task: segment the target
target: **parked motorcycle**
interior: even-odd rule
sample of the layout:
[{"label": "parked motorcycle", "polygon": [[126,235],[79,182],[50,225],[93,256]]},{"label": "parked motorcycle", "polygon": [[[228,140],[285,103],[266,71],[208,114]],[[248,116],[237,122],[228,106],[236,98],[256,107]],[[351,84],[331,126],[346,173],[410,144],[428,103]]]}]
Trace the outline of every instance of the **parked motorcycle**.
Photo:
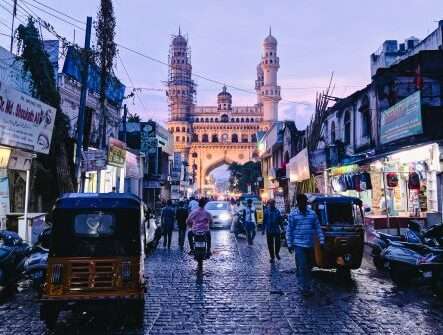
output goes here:
[{"label": "parked motorcycle", "polygon": [[50,240],[51,228],[47,228],[40,234],[36,243],[32,248],[29,255],[24,264],[24,272],[25,276],[31,279],[33,288],[40,292],[42,285],[45,279],[47,267],[47,262],[49,250]]},{"label": "parked motorcycle", "polygon": [[21,239],[17,233],[5,230],[0,232],[0,293],[14,293],[16,288],[17,281],[22,274],[25,260],[27,255],[29,254],[30,248],[28,244]]}]

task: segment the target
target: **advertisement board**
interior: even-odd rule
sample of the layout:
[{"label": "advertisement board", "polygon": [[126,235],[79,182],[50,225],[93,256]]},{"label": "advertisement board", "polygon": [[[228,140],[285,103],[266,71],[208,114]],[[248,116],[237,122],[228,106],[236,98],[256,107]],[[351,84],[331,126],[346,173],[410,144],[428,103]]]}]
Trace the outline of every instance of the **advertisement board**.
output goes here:
[{"label": "advertisement board", "polygon": [[327,160],[326,153],[325,149],[320,149],[310,152],[309,153],[310,169],[313,174],[318,174],[322,173],[326,168],[327,170]]},{"label": "advertisement board", "polygon": [[289,176],[290,182],[299,182],[310,179],[310,172],[309,165],[308,150],[304,149],[298,153],[295,157],[291,158],[287,166],[287,173]]},{"label": "advertisement board", "polygon": [[[152,151],[153,139],[156,139],[156,134],[155,123],[151,122],[147,122],[145,123],[141,123],[140,140],[140,151],[147,153],[151,151]],[[157,143],[155,143],[156,148],[157,147]]]},{"label": "advertisement board", "polygon": [[112,166],[123,168],[126,160],[126,147],[125,143],[111,137],[110,139],[109,137],[108,156],[108,164]]},{"label": "advertisement board", "polygon": [[23,151],[18,149],[14,149],[11,153],[11,154],[8,165],[8,169],[12,170],[25,171],[30,170],[32,164],[33,154],[28,152]]},{"label": "advertisement board", "polygon": [[56,109],[42,102],[16,90],[6,85],[0,81],[0,144],[13,147],[44,154],[48,154],[50,149],[52,135],[55,119]]},{"label": "advertisement board", "polygon": [[140,171],[138,160],[136,155],[130,152],[126,152],[126,177],[130,178],[134,178],[138,179],[142,177]]},{"label": "advertisement board", "polygon": [[380,133],[380,139],[382,145],[396,140],[415,135],[422,134],[423,132],[421,109],[421,96],[420,91],[417,91],[381,113]]},{"label": "advertisement board", "polygon": [[106,152],[103,150],[88,150],[83,152],[82,153],[83,157],[81,167],[83,172],[92,171],[102,170],[106,168],[107,160]]}]

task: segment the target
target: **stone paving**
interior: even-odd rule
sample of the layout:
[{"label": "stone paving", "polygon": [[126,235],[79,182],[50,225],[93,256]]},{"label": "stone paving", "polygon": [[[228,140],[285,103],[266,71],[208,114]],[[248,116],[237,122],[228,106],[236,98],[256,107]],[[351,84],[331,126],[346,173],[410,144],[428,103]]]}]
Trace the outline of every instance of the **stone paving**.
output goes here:
[{"label": "stone paving", "polygon": [[[66,312],[62,314],[56,329],[56,334],[256,334],[443,334],[443,302],[432,295],[428,288],[410,288],[406,290],[397,290],[385,275],[378,273],[366,260],[361,269],[353,272],[353,281],[347,285],[337,282],[334,272],[329,271],[314,271],[316,289],[315,296],[310,298],[302,298],[295,276],[293,256],[283,249],[281,253],[283,259],[274,265],[270,265],[264,240],[259,233],[254,246],[249,247],[244,239],[237,240],[228,231],[214,231],[213,236],[213,257],[204,263],[203,278],[196,276],[196,263],[190,256],[179,251],[175,244],[171,250],[159,248],[146,261],[149,284],[145,309],[145,319],[143,329],[137,329],[118,314],[111,311],[93,316],[87,314]],[[25,289],[14,297],[0,303],[0,334],[46,334],[44,324],[39,321],[38,305],[35,295],[30,289]]]}]

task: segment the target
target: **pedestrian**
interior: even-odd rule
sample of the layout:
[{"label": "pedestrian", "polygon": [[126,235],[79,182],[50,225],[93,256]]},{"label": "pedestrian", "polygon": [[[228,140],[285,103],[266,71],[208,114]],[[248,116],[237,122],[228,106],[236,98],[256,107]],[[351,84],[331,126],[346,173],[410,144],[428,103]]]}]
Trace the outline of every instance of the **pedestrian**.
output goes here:
[{"label": "pedestrian", "polygon": [[295,256],[297,271],[297,276],[302,288],[303,295],[308,296],[312,295],[312,278],[311,276],[313,251],[315,239],[318,238],[321,246],[323,247],[324,243],[324,236],[317,216],[314,211],[307,207],[307,198],[305,194],[297,194],[297,207],[292,210],[288,219],[288,225],[286,233],[286,237],[289,251],[291,253],[295,251]]},{"label": "pedestrian", "polygon": [[186,226],[187,228],[186,222],[188,215],[189,212],[187,207],[183,201],[180,201],[178,207],[176,211],[176,217],[178,228],[178,242],[180,250],[184,250],[184,244],[186,232]]},{"label": "pedestrian", "polygon": [[198,203],[199,207],[190,213],[188,218],[186,222],[190,229],[188,233],[188,240],[191,251],[190,249],[189,255],[194,253],[194,234],[199,233],[205,233],[207,237],[207,257],[211,257],[211,241],[210,226],[212,223],[212,217],[210,213],[204,209],[207,202],[206,198],[200,198]]},{"label": "pedestrian", "polygon": [[247,201],[247,205],[244,211],[245,226],[248,243],[248,245],[253,245],[253,241],[255,237],[256,233],[256,210],[252,203],[252,199],[248,199]]},{"label": "pedestrian", "polygon": [[241,222],[241,218],[244,214],[245,207],[242,204],[240,200],[237,200],[234,205],[232,210],[233,214],[233,218],[231,228],[231,232],[233,232],[237,236],[240,231],[242,230],[240,226]]},{"label": "pedestrian", "polygon": [[270,262],[274,263],[275,256],[280,261],[280,257],[279,253],[281,244],[281,233],[282,217],[280,211],[275,206],[275,199],[270,199],[268,205],[264,212],[263,226],[263,236],[266,232],[267,244],[268,248],[270,257]]},{"label": "pedestrian", "polygon": [[196,197],[191,197],[188,205],[189,213],[191,213],[191,212],[199,207],[199,202],[194,198]]},{"label": "pedestrian", "polygon": [[167,200],[166,205],[167,206],[163,208],[161,215],[161,224],[163,235],[163,245],[166,249],[166,245],[170,250],[173,228],[174,228],[175,216],[175,211],[172,205],[172,201],[171,200]]}]

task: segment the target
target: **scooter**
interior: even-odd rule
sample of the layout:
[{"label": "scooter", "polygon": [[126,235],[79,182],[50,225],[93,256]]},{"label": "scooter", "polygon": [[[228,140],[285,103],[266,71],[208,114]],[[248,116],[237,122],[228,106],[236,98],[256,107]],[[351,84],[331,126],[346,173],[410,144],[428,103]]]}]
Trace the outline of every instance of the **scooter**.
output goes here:
[{"label": "scooter", "polygon": [[244,214],[236,213],[234,217],[235,222],[234,223],[234,234],[237,239],[241,233],[242,234],[246,236],[246,231],[244,221]]}]

